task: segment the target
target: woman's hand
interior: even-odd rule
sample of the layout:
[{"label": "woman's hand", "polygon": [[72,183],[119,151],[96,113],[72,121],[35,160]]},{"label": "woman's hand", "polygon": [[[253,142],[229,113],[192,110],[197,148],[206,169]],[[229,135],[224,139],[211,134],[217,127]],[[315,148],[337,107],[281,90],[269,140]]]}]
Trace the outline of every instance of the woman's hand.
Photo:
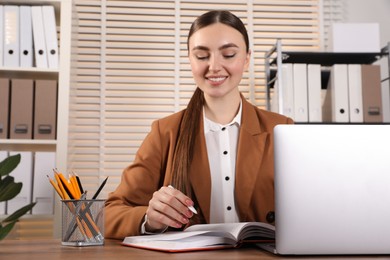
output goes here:
[{"label": "woman's hand", "polygon": [[158,191],[154,192],[152,199],[148,202],[150,203],[146,212],[147,218],[146,226],[145,227],[146,231],[151,232],[165,229],[167,227],[179,228],[188,223],[190,218],[193,216],[193,213],[188,207],[193,205],[193,201],[185,195],[180,191],[175,189],[172,187],[161,187]]}]

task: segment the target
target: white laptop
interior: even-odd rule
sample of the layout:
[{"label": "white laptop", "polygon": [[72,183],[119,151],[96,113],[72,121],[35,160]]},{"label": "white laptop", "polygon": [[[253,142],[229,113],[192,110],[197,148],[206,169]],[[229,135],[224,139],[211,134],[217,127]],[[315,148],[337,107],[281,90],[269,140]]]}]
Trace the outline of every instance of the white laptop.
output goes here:
[{"label": "white laptop", "polygon": [[275,137],[275,201],[276,253],[281,254],[309,255],[326,254],[390,254],[390,125],[279,125],[274,129]]}]

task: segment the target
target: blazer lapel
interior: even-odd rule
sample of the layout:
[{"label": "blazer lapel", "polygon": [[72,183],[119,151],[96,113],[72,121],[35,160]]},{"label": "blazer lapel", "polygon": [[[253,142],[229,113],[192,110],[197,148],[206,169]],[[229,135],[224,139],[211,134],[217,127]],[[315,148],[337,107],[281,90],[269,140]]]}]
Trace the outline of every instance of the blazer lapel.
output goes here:
[{"label": "blazer lapel", "polygon": [[238,212],[240,220],[245,220],[249,205],[254,189],[258,172],[262,162],[262,156],[264,152],[265,145],[268,135],[268,133],[261,131],[259,120],[254,108],[248,102],[243,99],[243,104],[242,121],[238,143],[235,184],[235,195],[238,207]]}]

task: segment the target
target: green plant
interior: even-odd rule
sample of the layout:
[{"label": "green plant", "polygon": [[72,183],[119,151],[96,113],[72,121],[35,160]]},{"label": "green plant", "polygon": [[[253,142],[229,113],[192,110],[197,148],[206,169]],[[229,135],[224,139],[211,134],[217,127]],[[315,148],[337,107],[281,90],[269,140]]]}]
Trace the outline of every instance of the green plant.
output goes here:
[{"label": "green plant", "polygon": [[[8,201],[12,199],[19,194],[24,184],[20,182],[16,183],[14,181],[14,177],[10,176],[10,173],[17,167],[20,162],[21,158],[20,154],[16,154],[5,159],[0,163],[0,202]],[[36,202],[33,202],[21,208],[10,215],[3,220],[0,221],[0,240],[4,239],[12,229],[21,216],[22,216],[32,209],[35,206]]]}]

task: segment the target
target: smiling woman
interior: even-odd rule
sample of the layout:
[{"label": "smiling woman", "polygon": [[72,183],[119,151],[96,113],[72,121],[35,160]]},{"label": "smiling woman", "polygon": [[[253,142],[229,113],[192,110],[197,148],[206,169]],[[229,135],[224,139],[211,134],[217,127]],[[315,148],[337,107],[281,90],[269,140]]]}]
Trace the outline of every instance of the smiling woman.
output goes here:
[{"label": "smiling woman", "polygon": [[[196,223],[209,223],[254,221],[273,222],[274,199],[273,194],[273,129],[275,125],[292,123],[292,119],[260,109],[248,102],[238,90],[244,71],[248,68],[251,53],[246,28],[240,19],[230,11],[209,11],[198,17],[191,26],[188,37],[188,52],[192,73],[197,86],[187,108],[174,114],[155,121],[150,132],[139,149],[134,162],[124,170],[121,183],[110,195],[106,203],[106,237],[118,238],[133,235],[163,232],[168,229],[181,229]],[[197,215],[188,209],[192,206],[196,207]],[[176,189],[169,188],[171,183]]]}]

